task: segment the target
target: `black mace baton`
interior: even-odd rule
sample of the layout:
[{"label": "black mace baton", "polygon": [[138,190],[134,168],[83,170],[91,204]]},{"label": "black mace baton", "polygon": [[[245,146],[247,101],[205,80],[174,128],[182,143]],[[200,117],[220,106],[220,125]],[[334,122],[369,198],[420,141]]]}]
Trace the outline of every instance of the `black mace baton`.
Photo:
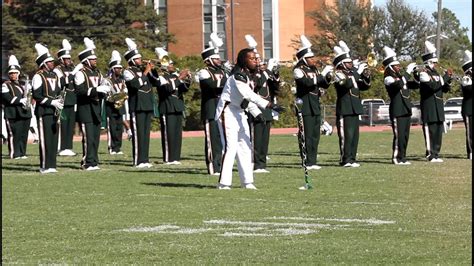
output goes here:
[{"label": "black mace baton", "polygon": [[306,190],[314,188],[313,187],[311,178],[308,173],[307,164],[307,158],[305,142],[304,129],[302,110],[303,101],[299,98],[298,97],[295,101],[295,112],[297,117],[298,127],[298,140],[302,165],[304,169],[305,174],[304,179],[306,184],[298,189],[302,190]]}]

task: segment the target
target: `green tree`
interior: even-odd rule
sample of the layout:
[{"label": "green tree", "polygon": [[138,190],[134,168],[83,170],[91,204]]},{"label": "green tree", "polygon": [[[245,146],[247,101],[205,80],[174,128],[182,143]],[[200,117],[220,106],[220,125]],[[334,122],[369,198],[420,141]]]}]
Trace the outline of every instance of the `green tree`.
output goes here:
[{"label": "green tree", "polygon": [[[467,49],[470,50],[472,49],[472,44],[469,39],[467,35],[468,31],[468,27],[461,27],[460,22],[454,13],[450,10],[446,8],[443,8],[442,11],[441,32],[449,39],[442,39],[441,44],[440,58],[445,59],[462,59],[463,51]],[[432,14],[434,19],[436,19],[439,13],[435,12]]]},{"label": "green tree", "polygon": [[386,45],[395,50],[398,56],[402,58],[407,57],[413,59],[421,56],[424,52],[424,42],[427,32],[433,31],[435,26],[423,12],[412,9],[404,0],[389,0],[384,7],[375,7],[373,11],[373,15],[375,26],[373,34],[374,38],[374,48],[377,53],[383,57],[382,48]]},{"label": "green tree", "polygon": [[99,59],[98,64],[99,68],[106,69],[112,50],[118,50],[123,54],[127,49],[124,39],[128,37],[135,39],[140,51],[152,50],[157,46],[162,46],[174,40],[172,36],[166,33],[164,18],[156,14],[153,9],[141,5],[139,1],[132,0],[114,1],[107,0],[91,1],[39,1],[17,0],[8,5],[3,5],[2,38],[2,48],[10,54],[15,54],[28,74],[33,74],[36,68],[34,61],[37,55],[34,49],[34,43],[39,42],[47,45],[54,56],[61,47],[62,39],[66,38],[72,43],[74,60],[78,61],[76,55],[84,49],[83,38],[88,37],[94,40]]},{"label": "green tree", "polygon": [[330,6],[324,3],[322,8],[318,10],[309,12],[307,15],[315,21],[315,25],[319,31],[315,36],[309,36],[313,44],[315,53],[319,56],[331,54],[334,46],[341,40],[345,41],[350,49],[352,57],[365,57],[370,51],[370,45],[372,41],[372,34],[375,27],[370,5],[362,3],[356,0],[341,0],[334,6]]}]

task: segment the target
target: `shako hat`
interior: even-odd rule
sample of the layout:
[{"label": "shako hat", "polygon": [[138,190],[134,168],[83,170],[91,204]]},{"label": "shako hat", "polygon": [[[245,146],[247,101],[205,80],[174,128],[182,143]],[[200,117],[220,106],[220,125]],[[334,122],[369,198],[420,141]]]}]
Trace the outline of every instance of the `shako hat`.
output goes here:
[{"label": "shako hat", "polygon": [[397,56],[394,50],[389,47],[385,46],[383,47],[384,57],[382,64],[386,68],[393,65],[399,65],[400,63],[397,58]]},{"label": "shako hat", "polygon": [[223,42],[221,38],[214,32],[210,34],[210,38],[211,40],[209,43],[209,47],[202,51],[201,54],[203,60],[206,61],[204,60],[215,58],[220,59],[219,50],[219,49],[223,44]]},{"label": "shako hat", "polygon": [[86,37],[84,39],[84,43],[86,47],[86,49],[80,52],[78,56],[81,63],[89,59],[97,59],[97,57],[95,54],[94,48],[95,50],[96,48],[94,43],[90,38]]},{"label": "shako hat", "polygon": [[335,56],[333,61],[333,65],[337,67],[340,64],[344,62],[352,62],[352,60],[349,53],[351,51],[350,50],[345,42],[341,40],[338,44],[340,45],[334,47]]},{"label": "shako hat", "polygon": [[297,51],[296,56],[298,61],[304,58],[309,57],[313,57],[314,55],[314,54],[311,49],[312,44],[311,43],[307,38],[305,35],[301,35],[300,38],[301,44],[301,48]]},{"label": "shako hat", "polygon": [[438,59],[436,53],[436,47],[430,42],[426,40],[425,43],[425,54],[422,55],[422,59],[424,63],[427,63],[429,61],[434,62],[438,62]]},{"label": "shako hat", "polygon": [[54,59],[49,52],[48,48],[45,46],[39,43],[37,43],[35,44],[35,48],[36,50],[38,55],[36,59],[35,60],[36,64],[40,67],[44,65],[47,62],[54,61]]},{"label": "shako hat", "polygon": [[72,49],[72,48],[68,40],[67,39],[63,39],[62,44],[62,49],[59,50],[57,54],[57,55],[59,59],[66,58],[71,58],[71,56],[70,52]]},{"label": "shako hat", "polygon": [[20,65],[15,55],[10,55],[9,59],[8,60],[8,74],[11,73],[20,73],[20,69],[21,69]]},{"label": "shako hat", "polygon": [[462,68],[464,72],[468,71],[468,70],[472,69],[472,52],[468,50],[465,50],[464,52],[463,63]]},{"label": "shako hat", "polygon": [[120,54],[117,50],[113,50],[111,54],[111,58],[109,64],[109,68],[112,69],[118,67],[123,68],[121,64],[121,58]]},{"label": "shako hat", "polygon": [[130,38],[126,38],[125,41],[128,47],[127,53],[126,51],[124,54],[124,58],[129,62],[134,59],[139,58],[141,58],[141,55],[138,50],[137,47],[136,43],[131,39]]}]

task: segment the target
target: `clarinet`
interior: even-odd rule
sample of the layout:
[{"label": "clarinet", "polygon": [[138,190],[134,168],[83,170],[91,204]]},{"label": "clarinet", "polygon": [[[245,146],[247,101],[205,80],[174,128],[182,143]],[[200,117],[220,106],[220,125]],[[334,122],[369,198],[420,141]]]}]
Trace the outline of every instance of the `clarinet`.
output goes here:
[{"label": "clarinet", "polygon": [[311,178],[308,173],[307,164],[307,158],[305,141],[304,132],[304,128],[302,110],[301,112],[303,103],[302,99],[297,98],[295,101],[295,112],[297,116],[298,128],[298,139],[301,158],[303,168],[304,168],[305,175],[304,179],[305,181],[305,186],[301,187],[300,186],[300,190],[312,189],[313,187],[312,183]]}]

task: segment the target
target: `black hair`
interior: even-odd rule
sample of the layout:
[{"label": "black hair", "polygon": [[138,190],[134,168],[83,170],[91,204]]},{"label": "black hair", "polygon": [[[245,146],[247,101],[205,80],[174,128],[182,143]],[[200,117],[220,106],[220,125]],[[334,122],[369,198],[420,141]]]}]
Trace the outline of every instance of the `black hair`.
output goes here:
[{"label": "black hair", "polygon": [[253,52],[254,52],[254,49],[250,48],[245,48],[241,50],[240,50],[237,57],[237,61],[234,67],[231,72],[231,75],[238,71],[246,69],[246,58],[248,53]]}]

